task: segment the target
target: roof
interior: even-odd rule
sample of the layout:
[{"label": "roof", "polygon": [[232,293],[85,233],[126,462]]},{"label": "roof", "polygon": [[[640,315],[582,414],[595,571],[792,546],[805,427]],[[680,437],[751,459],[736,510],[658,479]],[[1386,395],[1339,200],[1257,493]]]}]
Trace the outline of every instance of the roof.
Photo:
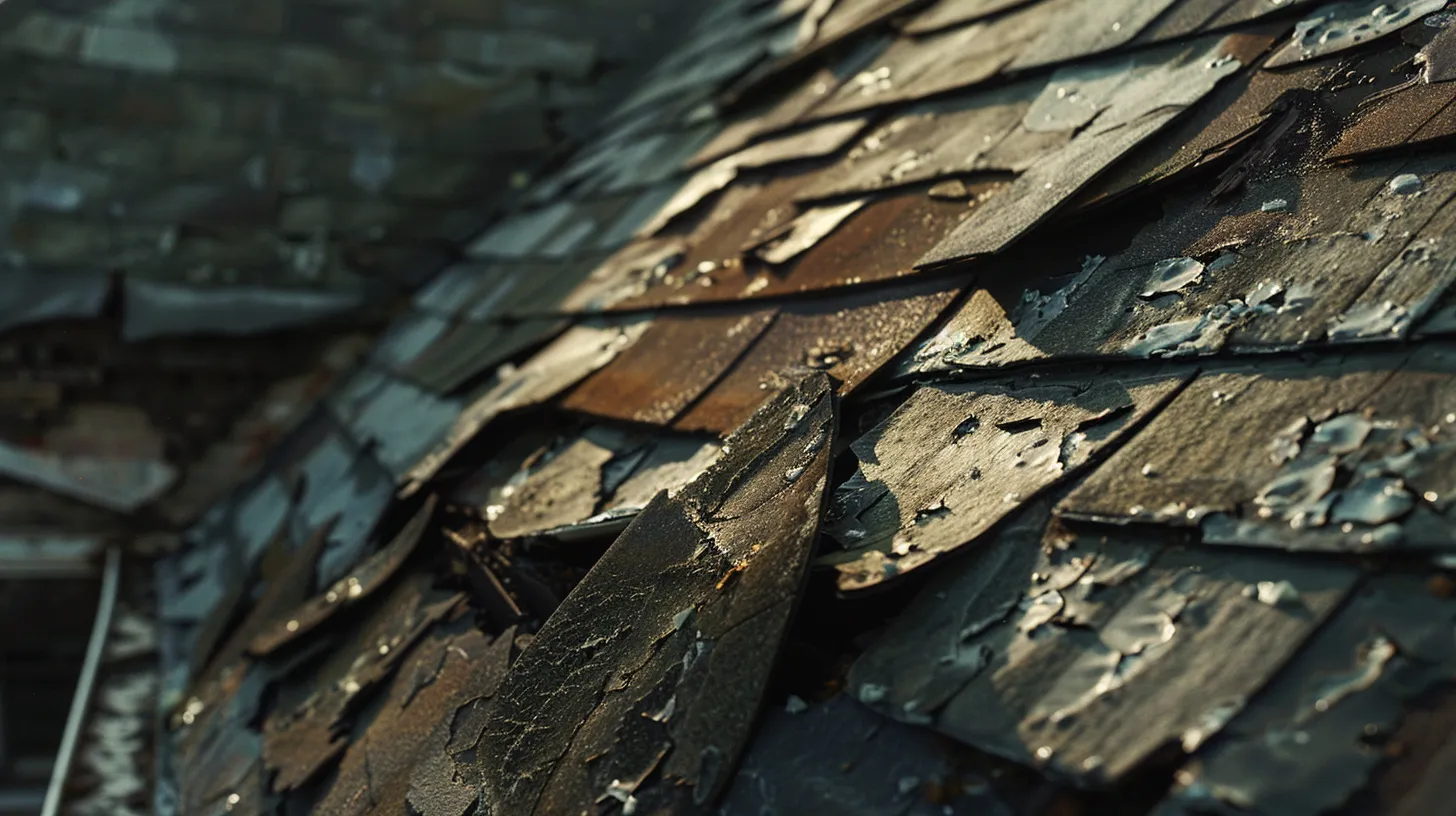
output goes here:
[{"label": "roof", "polygon": [[1452,17],[1440,2],[998,0],[734,2],[715,3],[583,148],[529,188],[524,203],[469,245],[470,259],[434,279],[367,357],[270,456],[262,472],[210,512],[158,571],[169,737],[158,788],[166,813],[484,813],[925,813],[1427,813],[1449,794],[1450,677],[1456,668],[1452,435],[1456,430],[1456,271],[1449,234],[1456,190]]}]

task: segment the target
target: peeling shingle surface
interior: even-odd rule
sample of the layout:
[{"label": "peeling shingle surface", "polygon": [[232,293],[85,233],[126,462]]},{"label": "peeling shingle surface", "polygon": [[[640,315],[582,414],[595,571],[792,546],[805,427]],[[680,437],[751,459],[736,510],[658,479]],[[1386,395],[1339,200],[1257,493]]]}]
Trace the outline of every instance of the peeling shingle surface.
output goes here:
[{"label": "peeling shingle surface", "polygon": [[1453,209],[1451,14],[1441,2],[788,1],[715,3],[583,148],[526,186],[524,203],[418,295],[364,363],[251,482],[202,521],[166,566],[161,615],[177,633],[164,683],[176,700],[173,767],[182,800],[204,810],[234,791],[246,812],[484,814],[805,813],[829,801],[845,813],[1414,814],[1443,799],[1451,760],[1456,383]]},{"label": "peeling shingle surface", "polygon": [[[1115,782],[1168,743],[1180,741],[1191,749],[1220,727],[1283,664],[1347,593],[1355,572],[1341,566],[1193,550],[1127,537],[1100,539],[1065,536],[1053,542],[1038,541],[1034,527],[1009,530],[999,545],[921,598],[897,627],[863,656],[850,675],[850,686],[900,720],[929,724],[975,746],[1085,784]],[[1270,603],[1255,589],[1266,582],[1288,588],[1289,599]],[[1197,685],[1171,681],[1190,673],[1201,678]]]},{"label": "peeling shingle surface", "polygon": [[923,566],[958,547],[972,545],[1003,518],[1043,490],[1087,467],[1104,450],[1158,409],[1182,384],[1177,376],[1125,381],[1089,381],[1016,389],[934,386],[918,389],[891,417],[852,446],[860,469],[836,490],[830,512],[833,522],[826,530],[844,549],[823,559],[837,568],[842,591],[864,589]]},{"label": "peeling shingle surface", "polygon": [[477,746],[486,808],[503,812],[554,813],[582,808],[602,797],[672,812],[695,812],[717,799],[748,736],[747,726],[797,598],[822,503],[834,427],[833,397],[823,376],[815,374],[760,411],[724,443],[729,452],[674,499],[656,498],[618,539],[526,649],[484,715],[486,724]]}]

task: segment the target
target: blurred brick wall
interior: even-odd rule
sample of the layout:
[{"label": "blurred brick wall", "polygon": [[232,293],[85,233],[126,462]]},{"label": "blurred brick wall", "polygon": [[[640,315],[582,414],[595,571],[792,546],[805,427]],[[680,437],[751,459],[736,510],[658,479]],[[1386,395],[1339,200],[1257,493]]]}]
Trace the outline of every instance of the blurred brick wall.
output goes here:
[{"label": "blurred brick wall", "polygon": [[[106,276],[120,272],[139,318],[130,333],[187,332],[198,288],[224,298],[243,290],[311,294],[294,323],[394,285],[415,283],[439,268],[543,158],[590,127],[650,64],[693,3],[655,0],[7,0],[0,5],[0,278],[12,291],[54,288],[72,302],[51,307],[41,318],[94,312]],[[0,328],[36,318],[23,308],[0,297]]]}]

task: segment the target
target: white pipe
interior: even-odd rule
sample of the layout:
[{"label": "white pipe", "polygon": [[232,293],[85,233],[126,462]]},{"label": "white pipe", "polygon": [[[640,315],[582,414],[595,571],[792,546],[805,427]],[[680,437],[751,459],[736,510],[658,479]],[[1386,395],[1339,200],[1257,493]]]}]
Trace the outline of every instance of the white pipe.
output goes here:
[{"label": "white pipe", "polygon": [[47,790],[41,816],[59,816],[63,791],[86,717],[110,628],[118,592],[121,552],[117,545],[108,548],[103,575],[99,603],[86,653]]}]

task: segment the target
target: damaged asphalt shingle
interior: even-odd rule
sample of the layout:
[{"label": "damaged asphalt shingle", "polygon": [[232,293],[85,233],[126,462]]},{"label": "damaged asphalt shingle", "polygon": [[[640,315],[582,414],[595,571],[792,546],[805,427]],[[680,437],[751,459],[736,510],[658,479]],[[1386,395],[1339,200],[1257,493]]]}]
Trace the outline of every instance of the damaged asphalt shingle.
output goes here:
[{"label": "damaged asphalt shingle", "polygon": [[1115,443],[1177,391],[1183,381],[1177,375],[1120,381],[1092,380],[1041,384],[1021,389],[933,386],[919,389],[886,421],[852,446],[860,468],[833,493],[826,531],[843,549],[821,559],[838,570],[841,591],[865,589],[927,564],[959,547],[972,545],[1000,521],[1042,490],[1088,466],[1103,448]]},{"label": "damaged asphalt shingle", "polygon": [[[415,792],[415,778],[420,780],[418,799],[445,795],[432,786],[454,782],[447,776],[443,781],[432,775],[434,757],[445,757],[441,728],[459,708],[491,695],[508,667],[514,636],[510,630],[493,639],[473,628],[458,634],[438,631],[415,647],[408,661],[401,665],[360,738],[354,740],[340,760],[338,773],[311,812],[322,814],[347,814],[398,813],[398,805]],[[426,814],[436,805],[423,802],[415,807]]]},{"label": "damaged asphalt shingle", "polygon": [[432,496],[409,522],[382,548],[361,561],[347,576],[336,581],[324,591],[302,602],[287,614],[268,621],[267,625],[254,635],[248,645],[248,652],[258,656],[266,655],[309,633],[334,615],[366,598],[391,579],[413,552],[433,517],[436,501]]},{"label": "damaged asphalt shingle", "polygon": [[1125,523],[1135,521],[1201,527],[1205,542],[1282,548],[1369,551],[1404,547],[1448,549],[1453,541],[1444,521],[1448,503],[1449,426],[1451,351],[1433,346],[1406,360],[1379,357],[1316,368],[1304,366],[1204,374],[1174,400],[1151,424],[1064,501],[1057,511],[1063,516]]},{"label": "damaged asphalt shingle", "polygon": [[452,456],[492,420],[507,412],[532,405],[555,396],[609,363],[624,349],[636,342],[651,325],[651,320],[638,318],[618,324],[580,324],[567,331],[521,367],[502,372],[478,398],[458,413],[452,424],[405,476],[404,481],[410,491],[416,490],[437,473]]},{"label": "damaged asphalt shingle", "polygon": [[654,320],[652,326],[629,348],[574,389],[564,400],[564,408],[589,414],[630,421],[655,424],[669,424],[731,366],[774,320],[774,309],[742,313],[662,317]]},{"label": "damaged asphalt shingle", "polygon": [[675,494],[714,463],[722,450],[719,445],[701,438],[674,435],[644,436],[597,425],[559,442],[553,449],[540,451],[502,487],[501,503],[485,508],[491,534],[502,539],[544,535],[585,535],[592,527],[625,523],[661,491]]},{"label": "damaged asphalt shingle", "polygon": [[[1043,538],[1044,510],[1009,528],[972,560],[942,575],[858,661],[849,676],[850,688],[864,701],[902,721],[930,725],[972,745],[1083,784],[1116,782],[1170,741],[1192,750],[1221,728],[1300,645],[1341,600],[1355,579],[1352,568],[1271,556],[1247,556],[1194,549],[1156,538],[1120,534],[1102,539],[1049,530]],[[1268,599],[1261,590],[1266,583],[1288,588],[1286,597]],[[1175,680],[1191,674],[1200,678],[1196,685]]]},{"label": "damaged asphalt shingle", "polygon": [[1157,812],[1161,816],[1182,813],[1314,814],[1328,812],[1356,793],[1364,781],[1385,758],[1380,744],[1401,725],[1401,704],[1438,686],[1452,672],[1456,651],[1450,632],[1456,621],[1456,607],[1449,597],[1434,596],[1426,580],[1412,574],[1377,577],[1364,585],[1288,666],[1268,690],[1229,722],[1221,734],[1194,755],[1194,766],[1179,777],[1180,787]]},{"label": "damaged asphalt shingle", "polygon": [[478,749],[485,806],[492,812],[540,813],[575,812],[611,799],[650,811],[700,812],[720,794],[749,735],[748,728],[799,593],[822,504],[834,429],[833,396],[823,375],[813,375],[785,392],[726,441],[726,455],[674,499],[656,498],[608,550],[527,647],[486,711]]},{"label": "damaged asphalt shingle", "polygon": [[429,599],[428,576],[410,576],[377,602],[377,609],[349,640],[336,649],[299,684],[293,694],[283,693],[262,726],[262,756],[264,765],[272,775],[271,792],[278,793],[300,787],[347,749],[348,743],[342,729],[359,704],[361,695],[386,680],[418,639],[433,625],[459,607],[462,599],[458,595]]},{"label": "damaged asphalt shingle", "polygon": [[[312,425],[252,484],[191,534],[166,593],[169,624],[204,651],[207,740],[182,728],[182,800],[196,807],[350,813],[802,812],[829,800],[852,813],[1355,813],[1373,797],[1409,808],[1437,800],[1451,647],[1453,352],[1452,159],[1451,18],[1443,3],[1030,0],[715,3],[587,146],[526,188],[528,203],[472,243],[470,258],[429,285]],[[276,565],[308,543],[323,553],[316,582],[301,591]],[[386,635],[399,657],[365,654]]]},{"label": "damaged asphalt shingle", "polygon": [[1099,172],[1157,132],[1215,88],[1218,82],[1238,71],[1240,62],[1233,52],[1234,43],[1204,41],[1177,50],[1177,56],[1145,55],[1144,71],[1135,61],[1126,68],[1127,78],[1119,81],[1101,111],[1062,149],[1028,168],[1002,195],[991,199],[953,234],[917,262],[917,266],[935,265],[968,257],[1000,251],[1046,217],[1049,213],[1091,181]]}]

